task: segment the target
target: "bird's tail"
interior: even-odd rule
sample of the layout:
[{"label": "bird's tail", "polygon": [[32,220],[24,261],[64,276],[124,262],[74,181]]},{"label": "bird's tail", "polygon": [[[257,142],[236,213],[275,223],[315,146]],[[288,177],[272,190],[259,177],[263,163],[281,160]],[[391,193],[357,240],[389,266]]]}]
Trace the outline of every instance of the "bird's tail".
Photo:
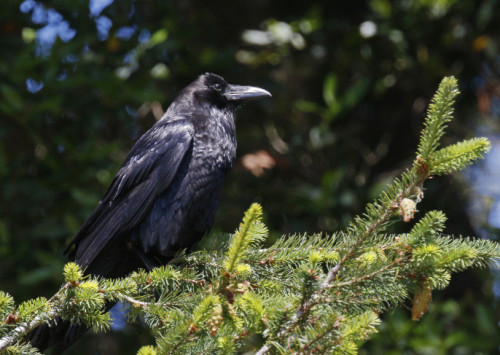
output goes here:
[{"label": "bird's tail", "polygon": [[28,339],[32,346],[36,347],[41,351],[45,351],[46,349],[51,348],[53,354],[61,354],[84,334],[88,329],[88,327],[81,325],[71,325],[69,321],[64,321],[58,317],[53,324],[45,324],[38,327],[28,334]]},{"label": "bird's tail", "polygon": [[[86,325],[72,325],[69,321],[65,321],[58,317],[53,323],[41,325],[29,333],[27,337],[32,346],[36,347],[42,352],[49,348],[50,348],[52,354],[61,354],[75,342],[83,336],[89,329]],[[105,307],[105,311],[108,312],[117,303],[113,302],[108,302]]]}]

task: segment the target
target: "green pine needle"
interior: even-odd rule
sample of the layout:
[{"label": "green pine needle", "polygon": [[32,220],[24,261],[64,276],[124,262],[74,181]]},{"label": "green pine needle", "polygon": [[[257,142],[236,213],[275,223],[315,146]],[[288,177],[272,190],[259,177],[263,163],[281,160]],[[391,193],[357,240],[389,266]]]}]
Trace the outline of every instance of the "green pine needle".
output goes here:
[{"label": "green pine needle", "polygon": [[79,282],[83,277],[83,272],[80,267],[76,263],[72,262],[65,264],[64,270],[64,274],[65,282],[69,282],[74,283]]},{"label": "green pine needle", "polygon": [[453,77],[445,77],[441,82],[438,89],[429,106],[423,130],[421,134],[421,138],[417,153],[424,161],[428,161],[432,153],[438,148],[440,138],[444,135],[448,122],[450,122],[453,117],[453,105],[455,97],[459,94],[457,80]]},{"label": "green pine needle", "polygon": [[247,249],[250,245],[254,245],[263,241],[267,237],[268,231],[266,226],[262,222],[262,207],[255,202],[245,213],[243,220],[238,229],[233,236],[230,244],[225,263],[224,263],[226,272],[230,274],[234,273],[237,265],[244,257],[248,251]]},{"label": "green pine needle", "polygon": [[438,175],[446,173],[451,173],[462,169],[471,164],[476,160],[483,157],[491,149],[491,145],[487,138],[475,138],[460,142],[439,150],[433,153],[430,158],[431,166],[431,173]]}]

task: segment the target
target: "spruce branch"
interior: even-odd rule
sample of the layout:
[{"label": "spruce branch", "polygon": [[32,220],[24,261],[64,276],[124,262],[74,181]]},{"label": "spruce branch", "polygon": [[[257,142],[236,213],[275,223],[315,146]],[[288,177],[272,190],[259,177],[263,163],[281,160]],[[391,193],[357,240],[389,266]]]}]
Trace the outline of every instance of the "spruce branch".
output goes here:
[{"label": "spruce branch", "polygon": [[445,227],[445,223],[447,219],[446,215],[441,211],[428,211],[426,215],[417,222],[409,233],[406,235],[404,237],[405,242],[412,246],[416,246],[427,243],[438,236],[443,231]]},{"label": "spruce branch", "polygon": [[[14,310],[8,315],[6,323],[15,325],[15,328],[9,331],[7,335],[0,339],[0,352],[5,351],[9,352],[9,348],[20,341],[20,339],[39,326],[54,320],[62,313],[64,308],[63,301],[67,290],[78,286],[83,277],[83,273],[78,265],[74,263],[67,263],[64,268],[64,275],[66,283],[61,287],[59,291],[48,300],[39,298],[35,300],[28,301],[20,305],[16,311]],[[13,303],[13,299],[2,292],[0,299],[1,303],[11,308]],[[0,305],[0,309],[5,310],[5,306]]]},{"label": "spruce branch", "polygon": [[[385,230],[394,217],[401,215],[405,221],[411,220],[416,210],[416,206],[423,196],[423,183],[433,174],[449,173],[463,168],[475,160],[482,157],[489,149],[489,142],[484,138],[467,141],[437,151],[440,138],[444,135],[447,125],[452,118],[454,98],[458,95],[457,82],[455,78],[449,77],[443,79],[436,94],[433,98],[429,108],[417,153],[417,158],[414,162],[412,167],[403,174],[400,179],[396,179],[374,203],[369,204],[362,215],[356,217],[346,232],[351,240],[347,242],[348,248],[341,253],[341,257],[337,264],[329,270],[317,291],[308,300],[303,300],[289,322],[285,323],[274,338],[269,339],[274,343],[283,341],[288,334],[292,333],[305,316],[304,310],[308,310],[324,302],[331,287],[350,286],[372,278],[383,272],[396,267],[398,263],[404,259],[408,259],[407,251],[400,250],[400,257],[370,274],[335,283],[346,264],[356,257],[367,243]],[[427,235],[426,231],[431,230],[433,224],[439,228],[445,219],[438,213],[431,215],[419,225],[415,227],[414,234]],[[438,254],[432,256],[432,245],[423,244],[411,253],[423,263],[425,259],[436,260],[442,255],[440,249],[435,249]],[[439,277],[434,277],[434,287],[441,286],[448,278],[446,273],[441,273]],[[270,341],[261,347],[256,354],[264,354],[270,351]]]},{"label": "spruce branch", "polygon": [[437,91],[433,97],[429,106],[425,122],[417,152],[417,156],[419,156],[429,165],[429,159],[438,147],[440,138],[444,135],[447,124],[453,119],[453,106],[455,98],[459,93],[457,80],[453,77],[445,77],[441,82]]},{"label": "spruce branch", "polygon": [[398,252],[400,256],[394,260],[380,268],[368,274],[352,279],[347,281],[334,283],[328,287],[332,288],[338,288],[351,285],[365,281],[371,279],[375,276],[389,270],[402,263],[409,260],[407,255],[406,255],[400,250]]},{"label": "spruce branch", "polygon": [[254,203],[247,211],[239,228],[234,235],[230,244],[226,259],[224,264],[225,266],[225,271],[230,274],[234,273],[237,265],[243,258],[248,248],[251,244],[263,241],[267,235],[267,229],[260,220],[262,213],[262,207],[258,204]]},{"label": "spruce branch", "polygon": [[[13,352],[19,346],[24,349],[23,344],[19,343],[23,337],[39,326],[53,321],[60,317],[77,324],[82,323],[99,331],[109,328],[110,319],[109,314],[101,312],[105,300],[116,300],[118,291],[117,285],[121,283],[117,280],[110,281],[106,284],[111,285],[109,290],[101,286],[98,281],[84,276],[80,267],[74,263],[67,263],[64,268],[64,276],[66,283],[48,300],[39,298],[22,303],[7,316],[6,325],[9,326],[6,335],[0,339],[0,351]],[[12,304],[12,299],[8,297],[0,297],[0,301],[4,300],[3,304]],[[84,310],[81,312],[75,312],[76,309]]]},{"label": "spruce branch", "polygon": [[[330,334],[336,329],[340,327],[341,321],[344,319],[341,317],[336,317],[336,319],[332,320],[327,327],[326,327],[314,337],[306,343],[301,347],[300,351],[305,354],[309,353],[313,350],[312,348],[315,343],[317,343]],[[322,348],[314,348],[315,352],[319,353],[325,353],[330,350],[325,347]],[[319,351],[324,350],[323,352]]]},{"label": "spruce branch", "polygon": [[[9,352],[9,347],[13,346],[20,341],[20,339],[39,326],[57,318],[61,311],[61,307],[57,304],[59,299],[66,289],[70,287],[70,283],[66,283],[51,299],[46,302],[43,313],[40,313],[35,310],[30,318],[29,310],[25,310],[23,315],[25,319],[18,323],[7,335],[0,339],[0,353],[4,351]],[[6,324],[9,318],[14,320],[11,322],[16,325],[19,315],[14,312],[7,318]]]},{"label": "spruce branch", "polygon": [[2,354],[11,355],[41,355],[41,354],[37,349],[28,344],[19,343],[19,342],[13,345],[12,345],[5,349],[5,352],[2,352]]},{"label": "spruce branch", "polygon": [[487,138],[474,138],[469,140],[463,141],[441,149],[432,154],[432,173],[438,175],[445,173],[450,173],[454,171],[460,170],[471,164],[476,160],[483,157],[491,149],[491,145]]}]

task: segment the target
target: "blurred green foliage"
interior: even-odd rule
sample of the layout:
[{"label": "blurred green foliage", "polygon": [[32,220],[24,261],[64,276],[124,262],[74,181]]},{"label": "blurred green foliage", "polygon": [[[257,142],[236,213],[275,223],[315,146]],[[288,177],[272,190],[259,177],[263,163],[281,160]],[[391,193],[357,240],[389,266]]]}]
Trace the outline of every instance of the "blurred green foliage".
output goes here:
[{"label": "blurred green foliage", "polygon": [[[221,74],[230,82],[262,86],[273,93],[273,99],[244,107],[237,122],[240,159],[227,180],[214,230],[227,232],[235,229],[242,212],[255,200],[264,206],[266,222],[274,236],[301,231],[330,233],[343,227],[408,161],[415,149],[427,102],[442,76],[455,75],[463,85],[451,133],[459,137],[471,135],[477,121],[488,122],[490,132],[499,131],[492,110],[494,99],[499,97],[500,3],[495,0],[388,1],[384,0],[338,2],[328,1],[153,1],[56,0],[49,2],[3,0],[0,7],[0,287],[20,300],[53,293],[62,281],[56,278],[65,260],[61,250],[96,205],[135,140],[159,117],[180,89],[206,70]],[[478,273],[461,275],[446,293],[449,300],[436,305],[418,326],[408,321],[406,311],[396,312],[383,327],[383,335],[366,349],[383,352],[403,349],[416,353],[425,353],[424,348],[453,350],[481,343],[485,352],[496,352],[498,309],[493,310],[491,287],[481,288]],[[460,181],[440,178],[428,186],[425,207],[444,210],[450,218],[448,233],[474,235],[466,213],[468,191]],[[451,316],[459,324],[473,323],[480,312],[488,316],[477,327],[445,328]],[[466,294],[470,312],[449,314],[449,309],[461,309],[460,299]],[[437,336],[441,342],[452,337],[446,345],[433,343]],[[392,342],[388,334],[406,339]],[[113,342],[108,351],[119,353]]]}]

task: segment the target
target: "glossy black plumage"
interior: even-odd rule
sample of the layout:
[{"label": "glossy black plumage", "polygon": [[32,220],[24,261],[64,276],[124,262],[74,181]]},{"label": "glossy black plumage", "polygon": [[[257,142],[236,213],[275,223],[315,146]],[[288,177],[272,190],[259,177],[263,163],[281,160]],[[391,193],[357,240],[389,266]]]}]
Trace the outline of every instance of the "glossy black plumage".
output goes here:
[{"label": "glossy black plumage", "polygon": [[[236,155],[235,113],[243,101],[272,95],[266,91],[255,87],[231,85],[218,75],[208,73],[201,76],[183,90],[170,106],[162,118],[136,142],[103,198],[75,236],[66,249],[72,259],[86,269],[86,273],[110,277],[124,276],[139,267],[150,268],[166,263],[180,249],[193,247],[212,226],[226,174],[231,168]],[[57,339],[63,338],[63,347],[69,345],[84,330],[59,326],[51,330],[40,328],[33,333],[31,338],[34,345],[41,348],[52,345]]]}]

